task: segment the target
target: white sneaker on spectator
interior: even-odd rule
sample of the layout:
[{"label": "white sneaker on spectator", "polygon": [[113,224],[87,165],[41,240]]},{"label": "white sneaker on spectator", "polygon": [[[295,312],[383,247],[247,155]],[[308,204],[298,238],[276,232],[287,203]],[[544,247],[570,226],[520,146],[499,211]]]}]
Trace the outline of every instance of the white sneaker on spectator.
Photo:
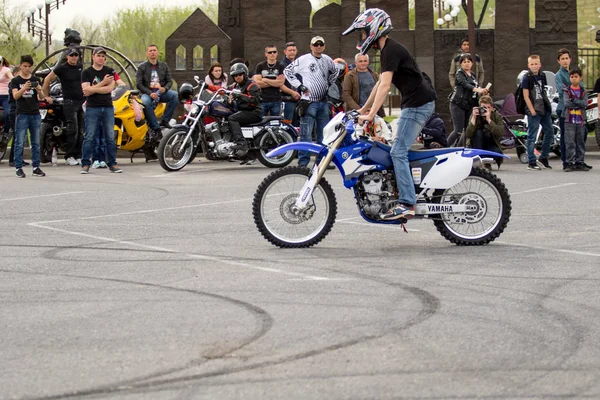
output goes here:
[{"label": "white sneaker on spectator", "polygon": [[94,161],[91,168],[94,169],[96,169],[101,168],[100,163],[97,159],[96,161]]},{"label": "white sneaker on spectator", "polygon": [[106,161],[100,161],[100,167],[98,168],[106,168],[108,167],[106,163],[104,162]]},{"label": "white sneaker on spectator", "polygon": [[79,165],[79,163],[72,157],[70,157],[66,159],[65,162],[67,165],[72,166]]}]

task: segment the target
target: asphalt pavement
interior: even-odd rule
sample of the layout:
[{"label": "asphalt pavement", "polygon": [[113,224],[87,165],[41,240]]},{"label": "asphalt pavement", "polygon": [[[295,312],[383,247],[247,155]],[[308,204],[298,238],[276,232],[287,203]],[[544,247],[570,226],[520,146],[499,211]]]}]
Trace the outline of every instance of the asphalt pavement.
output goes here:
[{"label": "asphalt pavement", "polygon": [[246,166],[202,159],[175,173],[165,173],[157,163],[119,159],[122,175],[99,169],[80,176],[78,167],[44,165],[46,178],[31,177],[31,167],[25,168],[27,179],[17,179],[5,160],[0,165],[0,360],[0,399],[472,399],[499,399],[600,398],[600,152],[586,154],[593,171],[564,173],[555,157],[551,157],[552,170],[530,171],[516,159],[506,161],[497,173],[512,194],[512,216],[507,228],[495,242],[482,247],[458,247],[443,239],[430,221],[409,221],[407,234],[398,227],[371,225],[360,219],[351,192],[343,187],[338,171],[327,171],[326,178],[334,188],[338,203],[338,218],[331,232],[321,243],[311,249],[282,250],[265,241],[254,225],[250,206],[257,185],[272,171],[260,165]]}]

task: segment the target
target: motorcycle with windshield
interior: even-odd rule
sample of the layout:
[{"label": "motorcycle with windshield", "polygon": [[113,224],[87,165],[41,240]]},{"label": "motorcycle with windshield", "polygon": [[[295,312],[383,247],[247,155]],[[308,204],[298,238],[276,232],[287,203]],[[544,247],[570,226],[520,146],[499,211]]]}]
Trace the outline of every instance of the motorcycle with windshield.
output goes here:
[{"label": "motorcycle with windshield", "polygon": [[[272,244],[284,248],[300,248],[313,246],[321,241],[331,230],[336,218],[337,204],[333,189],[324,177],[328,165],[333,162],[342,176],[344,186],[353,191],[360,216],[370,223],[405,225],[406,219],[386,221],[379,216],[398,203],[398,192],[389,146],[364,135],[363,127],[357,124],[358,113],[354,111],[347,114],[340,112],[324,128],[323,145],[301,142],[282,145],[266,155],[272,157],[294,150],[306,150],[317,154],[317,160],[312,169],[295,166],[280,169],[271,173],[260,184],[254,196],[252,212],[257,229]],[[501,154],[477,149],[455,148],[443,148],[431,150],[410,151],[408,157],[417,196],[414,218],[431,220],[443,237],[458,245],[484,245],[496,239],[506,229],[511,213],[511,200],[506,187],[496,175],[481,167],[483,159],[495,157],[509,158]]]},{"label": "motorcycle with windshield", "polygon": [[[130,90],[128,86],[117,86],[113,91],[111,95],[115,112],[114,117],[115,124],[114,128],[115,142],[118,149],[129,151],[131,155],[130,159],[132,163],[135,154],[141,151],[145,154],[146,162],[156,159],[155,151],[159,144],[160,140],[160,135],[151,135],[143,113],[143,105],[139,96],[140,92],[137,90]],[[158,103],[154,110],[157,120],[160,120],[166,110],[166,103]]]},{"label": "motorcycle with windshield", "polygon": [[[268,156],[269,151],[283,145],[295,142],[297,138],[297,130],[277,116],[265,117],[259,122],[242,127],[242,133],[248,144],[249,151],[245,154],[239,154],[232,148],[235,144],[228,122],[227,117],[233,113],[234,109],[225,100],[225,96],[239,94],[239,91],[210,87],[214,91],[209,91],[208,85],[195,76],[197,86],[192,89],[197,93],[187,108],[189,109],[182,124],[176,125],[163,136],[158,149],[159,164],[168,172],[181,170],[186,165],[195,157],[197,152],[202,151],[208,160],[224,160],[250,162],[257,159],[264,165],[271,168],[283,167],[292,162],[295,154],[294,150],[287,151],[273,156]],[[182,89],[186,84],[188,88],[192,85],[183,83]]]}]

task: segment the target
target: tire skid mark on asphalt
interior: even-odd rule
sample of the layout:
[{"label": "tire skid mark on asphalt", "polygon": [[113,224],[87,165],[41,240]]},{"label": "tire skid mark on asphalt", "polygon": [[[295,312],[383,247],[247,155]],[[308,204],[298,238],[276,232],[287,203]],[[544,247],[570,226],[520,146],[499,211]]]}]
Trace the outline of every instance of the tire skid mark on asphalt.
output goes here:
[{"label": "tire skid mark on asphalt", "polygon": [[[263,368],[266,368],[313,357],[333,351],[342,349],[373,340],[408,329],[432,317],[439,309],[441,305],[439,299],[430,293],[422,289],[376,276],[360,273],[350,272],[344,269],[322,268],[328,271],[372,281],[396,288],[409,293],[416,297],[421,302],[421,307],[413,317],[391,328],[385,330],[377,334],[365,335],[338,343],[316,349],[309,350],[272,360],[255,362],[250,364],[228,368],[223,368],[208,372],[179,377],[159,379],[149,378],[139,383],[139,379],[135,382],[127,381],[116,385],[48,396],[28,398],[30,400],[54,400],[78,397],[92,397],[100,395],[108,395],[118,393],[134,393],[155,392],[163,390],[170,390],[178,385],[195,382],[200,380]],[[112,281],[121,281],[117,279],[107,278],[97,278]],[[181,371],[177,370],[161,374],[161,376]],[[161,285],[139,283],[144,285],[161,287]],[[71,276],[59,274],[44,274],[55,276]],[[92,277],[81,277],[87,279],[97,279]],[[187,289],[180,290],[195,292]],[[191,365],[190,368],[198,365]]]},{"label": "tire skid mark on asphalt", "polygon": [[263,267],[230,259],[191,253],[180,252],[176,250],[129,241],[105,237],[84,233],[66,230],[59,228],[41,225],[43,223],[30,223],[27,225],[36,227],[41,229],[45,229],[67,234],[106,242],[122,244],[166,253],[182,255],[189,258],[198,260],[216,262],[231,266],[247,268],[265,272],[272,273],[315,281],[332,281],[337,279],[320,276],[304,274],[299,272],[287,271],[281,269],[270,267]]},{"label": "tire skid mark on asphalt", "polygon": [[185,293],[212,298],[216,300],[227,302],[244,309],[254,316],[258,323],[258,327],[253,334],[240,343],[221,350],[217,353],[191,360],[184,365],[164,370],[112,384],[103,385],[96,388],[56,395],[40,397],[31,397],[27,399],[45,399],[45,400],[108,394],[119,390],[123,385],[140,384],[145,381],[183,371],[187,369],[201,365],[213,359],[222,358],[251,344],[266,335],[272,329],[274,322],[272,316],[263,309],[253,304],[223,295],[191,289],[144,282],[112,278],[98,277],[71,274],[49,273],[33,271],[21,271],[5,269],[0,269],[2,273],[56,277],[110,282],[119,284],[132,285]]},{"label": "tire skid mark on asphalt", "polygon": [[[560,282],[550,286],[542,293],[533,291],[487,284],[467,282],[461,282],[451,281],[459,285],[452,285],[452,287],[458,286],[466,290],[486,295],[492,295],[497,296],[497,293],[489,293],[480,288],[488,288],[496,290],[512,292],[516,294],[526,294],[532,296],[535,300],[531,302],[511,296],[503,296],[517,303],[521,303],[526,307],[532,310],[531,315],[533,319],[541,313],[548,315],[553,320],[558,322],[563,327],[566,332],[571,332],[572,334],[562,336],[565,350],[561,352],[551,348],[546,353],[555,359],[545,359],[544,363],[548,362],[557,363],[559,368],[563,366],[565,362],[574,356],[581,348],[584,341],[586,329],[572,317],[570,313],[560,311],[550,308],[544,304],[548,300],[552,300],[561,303],[567,303],[572,306],[584,307],[590,309],[589,311],[595,314],[597,310],[590,306],[553,296],[551,294],[572,282]],[[539,376],[531,379],[527,382],[519,385],[520,388],[526,388],[539,381],[553,372],[551,371],[542,371]],[[468,288],[464,286],[475,286],[475,288]],[[518,382],[510,382],[515,386]],[[515,397],[519,394],[514,393]]]}]

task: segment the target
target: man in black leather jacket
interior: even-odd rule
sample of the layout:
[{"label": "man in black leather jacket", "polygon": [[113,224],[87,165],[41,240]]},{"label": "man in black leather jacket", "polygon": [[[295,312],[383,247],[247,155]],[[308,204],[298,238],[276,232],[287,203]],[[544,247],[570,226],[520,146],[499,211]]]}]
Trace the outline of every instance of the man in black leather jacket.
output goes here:
[{"label": "man in black leather jacket", "polygon": [[[160,127],[170,128],[169,122],[178,104],[178,96],[176,92],[170,89],[172,85],[172,78],[167,64],[158,60],[158,49],[156,45],[150,44],[147,48],[147,56],[148,60],[140,64],[136,73],[136,87],[142,94],[141,99],[144,106],[144,113],[149,127],[155,134],[160,135]],[[154,113],[154,106],[160,102],[168,104],[159,126],[159,124]]]},{"label": "man in black leather jacket", "polygon": [[246,65],[242,63],[237,63],[231,66],[230,75],[234,80],[234,84],[230,86],[230,90],[235,90],[240,92],[231,96],[230,102],[235,104],[238,111],[228,117],[229,125],[236,145],[231,148],[236,151],[239,156],[244,155],[248,150],[248,146],[246,140],[243,136],[241,126],[262,121],[261,91],[260,87],[251,79],[248,76],[249,71]]}]

